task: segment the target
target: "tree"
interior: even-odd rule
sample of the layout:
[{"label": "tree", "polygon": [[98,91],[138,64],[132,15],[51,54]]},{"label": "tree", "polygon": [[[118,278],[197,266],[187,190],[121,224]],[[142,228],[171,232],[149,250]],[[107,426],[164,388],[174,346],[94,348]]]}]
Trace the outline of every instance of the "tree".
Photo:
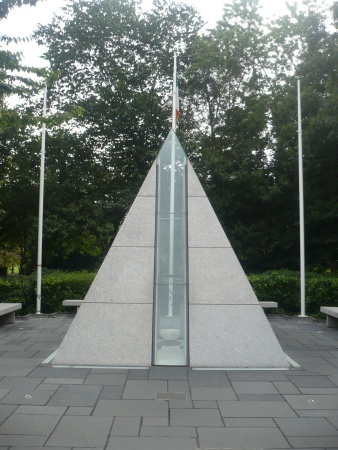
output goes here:
[{"label": "tree", "polygon": [[338,237],[337,233],[338,221],[337,207],[338,201],[338,162],[337,143],[338,139],[337,120],[337,32],[327,30],[327,12],[314,3],[308,2],[307,10],[303,11],[292,6],[290,10],[290,16],[281,18],[275,23],[272,31],[276,47],[279,53],[278,75],[274,80],[274,94],[272,103],[274,135],[274,175],[278,183],[283,189],[286,200],[281,208],[294,230],[294,254],[297,255],[298,245],[298,181],[297,170],[298,162],[296,88],[295,74],[301,77],[303,130],[306,241],[306,258],[309,265],[327,267],[336,273],[338,256]]}]

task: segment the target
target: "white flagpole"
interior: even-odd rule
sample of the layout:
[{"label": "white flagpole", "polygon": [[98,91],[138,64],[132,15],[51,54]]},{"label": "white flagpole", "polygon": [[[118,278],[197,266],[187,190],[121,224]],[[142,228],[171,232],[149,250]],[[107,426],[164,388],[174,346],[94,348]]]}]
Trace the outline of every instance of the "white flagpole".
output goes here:
[{"label": "white flagpole", "polygon": [[[175,210],[175,138],[174,134],[172,140],[171,163],[171,177],[170,200],[170,224],[169,247],[169,291],[168,312],[168,316],[173,317],[173,301],[174,297],[173,293],[174,285],[173,281],[174,271],[174,226],[175,220],[174,216]],[[174,62],[173,85],[173,98],[172,121],[172,128],[175,133],[176,127],[176,93],[177,85],[176,87],[177,69],[177,55],[175,51],[174,56]]]},{"label": "white flagpole", "polygon": [[298,119],[298,154],[299,176],[299,203],[300,237],[300,282],[301,304],[301,313],[298,317],[307,317],[305,313],[305,253],[304,218],[304,203],[303,180],[303,162],[302,139],[302,130],[301,107],[301,99],[300,80],[298,77],[297,81]]},{"label": "white flagpole", "polygon": [[177,55],[175,51],[174,53],[174,64],[173,83],[173,98],[172,117],[172,128],[175,132],[176,130],[176,100],[177,80]]},{"label": "white flagpole", "polygon": [[[44,190],[44,183],[45,161],[45,145],[46,127],[45,122],[43,122],[42,129],[41,153],[40,170],[40,179],[39,202],[39,208],[38,231],[38,247],[37,270],[37,289],[36,312],[37,314],[41,314],[41,292],[42,270],[42,244],[43,222],[43,212]],[[47,117],[46,116],[47,102],[47,86],[45,86],[44,96],[43,111],[43,118]]]}]

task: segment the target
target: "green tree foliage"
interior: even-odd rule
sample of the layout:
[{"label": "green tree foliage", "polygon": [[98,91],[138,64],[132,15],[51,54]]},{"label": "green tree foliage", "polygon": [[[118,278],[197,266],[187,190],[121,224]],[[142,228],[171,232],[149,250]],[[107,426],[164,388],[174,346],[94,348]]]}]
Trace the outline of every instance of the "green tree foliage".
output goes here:
[{"label": "green tree foliage", "polygon": [[[103,256],[107,250],[141,184],[171,125],[171,90],[174,48],[179,52],[178,70],[181,102],[181,111],[178,132],[228,236],[246,269],[260,270],[284,267],[297,269],[299,258],[297,120],[296,75],[302,78],[304,170],[307,260],[310,265],[337,270],[337,165],[337,32],[327,26],[328,13],[316,2],[308,1],[299,9],[291,4],[289,14],[268,24],[262,21],[258,0],[236,0],[224,6],[224,14],[214,29],[201,32],[202,21],[194,8],[168,0],[155,0],[152,11],[142,12],[136,0],[74,0],[48,26],[40,26],[35,35],[38,42],[47,46],[46,57],[55,76],[49,85],[49,107],[60,112],[58,123],[50,121],[47,141],[44,254],[46,265],[79,267],[81,258]],[[39,141],[30,120],[23,123],[24,112],[16,109],[8,114],[0,136],[1,156],[5,177],[1,182],[0,237],[14,249],[20,249],[24,266],[35,261]],[[17,86],[10,82],[9,72],[19,64],[18,56],[8,55],[7,62],[0,66],[2,99]],[[34,118],[40,115],[40,106],[28,110]],[[14,200],[21,193],[22,205],[17,207]],[[76,118],[73,113],[78,107],[84,113]],[[25,225],[25,231],[18,229],[18,224]],[[332,13],[337,17],[336,2]],[[61,124],[65,117],[69,117],[67,124]]]}]

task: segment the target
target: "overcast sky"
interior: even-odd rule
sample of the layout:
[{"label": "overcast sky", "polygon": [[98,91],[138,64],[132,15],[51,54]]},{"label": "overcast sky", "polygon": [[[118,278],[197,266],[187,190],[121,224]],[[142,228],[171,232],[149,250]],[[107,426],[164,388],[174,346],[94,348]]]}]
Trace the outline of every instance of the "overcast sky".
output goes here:
[{"label": "overcast sky", "polygon": [[[39,23],[46,24],[51,21],[54,13],[60,13],[61,7],[67,4],[69,0],[40,0],[35,7],[24,6],[13,9],[6,20],[0,21],[0,33],[12,36],[29,36],[36,28]],[[196,7],[210,27],[214,26],[217,21],[221,18],[224,3],[231,3],[232,0],[182,0],[186,3]],[[24,59],[23,63],[28,65],[37,66],[45,66],[46,64],[39,56],[44,50],[38,47],[34,42],[27,44],[20,44],[15,47],[11,46],[9,50],[17,50],[23,52]],[[272,18],[275,15],[280,16],[286,12],[285,0],[261,0],[262,10],[263,16]],[[143,4],[145,8],[150,8],[152,4],[152,0],[143,0]],[[322,3],[332,3],[333,0],[321,0]]]}]

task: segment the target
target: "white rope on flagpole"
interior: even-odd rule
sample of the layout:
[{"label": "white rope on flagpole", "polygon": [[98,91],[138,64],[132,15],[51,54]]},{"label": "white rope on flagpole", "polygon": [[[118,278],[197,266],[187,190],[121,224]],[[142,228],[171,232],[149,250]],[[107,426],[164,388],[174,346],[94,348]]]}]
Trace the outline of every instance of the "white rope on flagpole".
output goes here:
[{"label": "white rope on flagpole", "polygon": [[[46,126],[45,122],[43,122],[42,129],[41,153],[40,166],[40,178],[39,201],[39,208],[38,231],[38,246],[37,269],[37,289],[36,310],[36,314],[41,314],[41,295],[42,273],[42,245],[43,223],[43,212],[44,190],[44,183],[45,161],[45,148]],[[43,118],[47,117],[46,116],[47,102],[47,86],[45,86],[43,108]]]},{"label": "white rope on flagpole", "polygon": [[305,244],[304,221],[304,201],[303,178],[303,162],[302,139],[302,130],[301,107],[301,99],[300,80],[298,77],[297,82],[297,94],[298,116],[298,155],[299,177],[299,209],[300,231],[300,283],[301,305],[301,313],[298,317],[307,317],[305,313]]}]

